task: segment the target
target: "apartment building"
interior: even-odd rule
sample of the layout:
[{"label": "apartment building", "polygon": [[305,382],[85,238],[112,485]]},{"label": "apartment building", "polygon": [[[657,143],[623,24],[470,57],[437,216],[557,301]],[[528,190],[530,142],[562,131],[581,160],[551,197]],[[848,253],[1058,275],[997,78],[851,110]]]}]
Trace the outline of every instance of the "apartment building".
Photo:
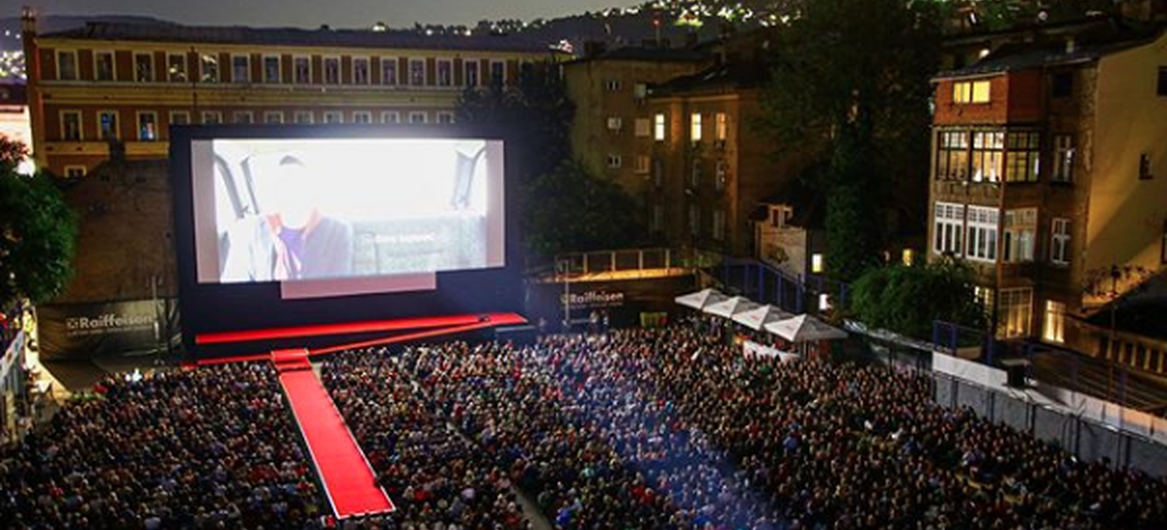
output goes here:
[{"label": "apartment building", "polygon": [[171,24],[92,23],[74,30],[38,35],[35,16],[25,12],[23,39],[28,59],[28,96],[34,153],[39,165],[64,176],[79,177],[110,156],[112,149],[123,151],[127,159],[165,158],[168,154],[168,130],[171,125],[200,124],[452,123],[456,101],[465,88],[514,83],[521,69],[534,63],[564,59],[565,55],[537,42],[516,36],[426,35],[391,31],[190,26]]},{"label": "apartment building", "polygon": [[1157,271],[1167,264],[1167,37],[1163,27],[1109,21],[1083,26],[1077,31],[1004,44],[969,66],[939,74],[934,80],[936,88],[929,211],[930,259],[947,254],[961,257],[978,268],[980,286],[1000,338],[1037,339],[1161,373],[1167,360],[1167,339],[1119,330],[1112,345],[1109,330],[1091,323],[1091,317],[1124,292],[1144,281],[1138,277],[1098,285],[1116,267]]}]

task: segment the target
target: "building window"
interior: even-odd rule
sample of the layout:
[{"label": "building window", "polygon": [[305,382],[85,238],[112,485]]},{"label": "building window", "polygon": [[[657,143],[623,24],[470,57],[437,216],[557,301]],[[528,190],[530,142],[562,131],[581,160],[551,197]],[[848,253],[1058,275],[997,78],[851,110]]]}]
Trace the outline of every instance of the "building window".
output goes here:
[{"label": "building window", "polygon": [[1051,300],[1046,300],[1045,309],[1043,331],[1043,339],[1048,342],[1061,344],[1065,342],[1064,335],[1065,311],[1065,304]]},{"label": "building window", "polygon": [[200,57],[200,66],[201,82],[208,83],[218,83],[220,80],[219,71],[218,56],[211,54],[202,54]]},{"label": "building window", "polygon": [[969,206],[967,223],[968,229],[968,244],[965,255],[970,259],[993,262],[997,260],[997,251],[999,227],[999,210],[992,208]]},{"label": "building window", "polygon": [[720,141],[724,141],[727,139],[728,131],[728,121],[727,114],[723,112],[717,113],[715,118],[716,140]]},{"label": "building window", "polygon": [[818,307],[819,311],[829,311],[832,307],[830,300],[830,295],[827,293],[820,293],[818,296]]},{"label": "building window", "polygon": [[73,179],[78,178],[84,177],[87,173],[87,169],[85,166],[77,165],[69,165],[64,168],[65,177]]},{"label": "building window", "polygon": [[167,59],[167,77],[170,82],[187,82],[187,77],[186,56],[183,54],[168,54]]},{"label": "building window", "polygon": [[696,158],[692,160],[691,169],[689,177],[689,187],[696,189],[700,184],[702,173],[702,166],[701,159]]},{"label": "building window", "polygon": [[314,121],[314,116],[312,111],[296,111],[293,118],[295,124],[312,124]]},{"label": "building window", "polygon": [[355,58],[352,60],[353,76],[353,84],[360,85],[367,85],[370,81],[370,63],[368,58]]},{"label": "building window", "polygon": [[398,62],[396,58],[382,58],[381,65],[382,66],[381,73],[382,85],[393,86],[398,85],[398,79],[397,70]]},{"label": "building window", "polygon": [[338,124],[343,123],[343,113],[340,111],[325,111],[323,115],[323,123],[328,124]]},{"label": "building window", "polygon": [[284,120],[284,113],[281,111],[265,111],[264,114],[264,124],[282,124]]},{"label": "building window", "polygon": [[651,130],[652,128],[650,119],[645,118],[638,118],[634,120],[635,137],[647,137],[651,135]]},{"label": "building window", "polygon": [[963,241],[965,206],[960,204],[935,202],[934,241],[933,251],[939,254],[948,254],[959,255],[963,254]]},{"label": "building window", "polygon": [[118,111],[100,111],[98,114],[99,138],[104,141],[116,140],[120,137],[119,130]]},{"label": "building window", "polygon": [[250,57],[246,55],[236,55],[232,57],[232,81],[235,83],[250,83]]},{"label": "building window", "polygon": [[464,80],[463,84],[468,87],[476,87],[480,85],[479,67],[480,65],[477,59],[464,59]]},{"label": "building window", "polygon": [[648,87],[646,83],[634,83],[633,95],[635,100],[640,103],[647,97]]},{"label": "building window", "polygon": [[620,91],[622,87],[622,82],[618,79],[610,79],[606,81],[606,88],[608,92],[616,92]]},{"label": "building window", "polygon": [[666,132],[665,114],[661,113],[654,114],[654,125],[653,123],[654,131],[653,136],[656,141],[664,141]]},{"label": "building window", "polygon": [[1003,164],[1004,132],[974,132],[973,137],[971,157],[972,161],[972,181],[977,182],[1000,182]]},{"label": "building window", "polygon": [[1057,98],[1069,97],[1073,95],[1073,90],[1074,80],[1072,72],[1061,72],[1053,74],[1051,96]]},{"label": "building window", "polygon": [[438,86],[445,87],[453,86],[452,63],[449,59],[443,59],[436,61],[437,81]]},{"label": "building window", "polygon": [[171,111],[169,114],[169,124],[173,126],[176,125],[188,125],[190,122],[190,115],[188,111]]},{"label": "building window", "polygon": [[336,57],[327,57],[323,59],[323,64],[324,84],[334,84],[332,85],[340,84],[340,59]]},{"label": "building window", "polygon": [[135,80],[138,82],[150,82],[154,81],[153,66],[153,54],[149,53],[138,53],[134,55],[135,65]]},{"label": "building window", "polygon": [[1012,338],[1027,337],[1029,333],[1032,310],[1032,288],[1020,288],[1018,289],[1003,289],[999,291],[1000,333],[1004,338]]},{"label": "building window", "polygon": [[82,119],[80,111],[62,111],[60,115],[61,123],[61,136],[64,141],[78,141],[82,140]]},{"label": "building window", "polygon": [[654,159],[652,162],[652,169],[653,185],[659,189],[663,184],[663,162],[659,159]]},{"label": "building window", "polygon": [[115,78],[115,72],[116,65],[113,52],[95,52],[94,56],[95,66],[95,79],[98,81],[113,81]]},{"label": "building window", "polygon": [[957,82],[953,84],[953,102],[959,104],[974,104],[989,103],[991,98],[990,89],[990,81],[986,80],[979,81]]},{"label": "building window", "polygon": [[914,262],[914,251],[910,248],[906,248],[902,250],[901,257],[901,261],[902,265],[907,266],[912,266]]},{"label": "building window", "polygon": [[395,124],[400,123],[400,113],[397,111],[383,111],[381,114],[382,123],[391,124]]},{"label": "building window", "polygon": [[622,167],[622,158],[620,155],[610,154],[607,157],[607,167],[611,169],[618,169]]},{"label": "building window", "polygon": [[360,124],[372,124],[372,113],[367,111],[353,112],[353,123]]},{"label": "building window", "polygon": [[690,139],[694,142],[699,142],[702,138],[702,115],[699,113],[692,113],[690,120]]},{"label": "building window", "polygon": [[1157,96],[1167,96],[1167,66],[1160,66],[1158,71],[1157,86]]},{"label": "building window", "polygon": [[1055,147],[1053,172],[1050,179],[1054,182],[1070,183],[1073,179],[1073,165],[1076,152],[1074,136],[1069,134],[1054,135],[1054,143]]},{"label": "building window", "polygon": [[440,124],[454,124],[454,114],[450,112],[437,112],[437,122]]},{"label": "building window", "polygon": [[500,60],[498,61],[492,61],[490,65],[490,80],[491,84],[501,85],[505,84],[506,78],[506,63]]},{"label": "building window", "polygon": [[303,56],[293,58],[293,81],[297,84],[311,84],[312,80],[311,75],[311,59],[308,57],[301,57]]},{"label": "building window", "polygon": [[938,141],[936,175],[936,180],[953,180],[962,181],[966,180],[969,164],[969,133],[965,131],[940,131]]},{"label": "building window", "polygon": [[726,221],[725,210],[718,208],[713,211],[713,217],[712,238],[717,241],[723,240],[725,236]]},{"label": "building window", "polygon": [[620,131],[622,128],[622,118],[618,117],[607,117],[607,129],[611,131]]},{"label": "building window", "polygon": [[222,123],[222,116],[221,112],[217,111],[204,111],[201,117],[202,123],[208,125],[216,125]]},{"label": "building window", "polygon": [[157,116],[156,112],[137,112],[137,121],[138,139],[142,141],[154,141],[158,140]]},{"label": "building window", "polygon": [[824,269],[824,261],[823,254],[819,253],[813,253],[811,259],[811,272],[815,274],[819,274],[823,273]]},{"label": "building window", "polygon": [[653,204],[650,223],[650,230],[653,232],[659,232],[662,230],[664,222],[664,209],[662,204]]},{"label": "building window", "polygon": [[1032,262],[1034,258],[1035,243],[1037,223],[1037,208],[1032,208],[1007,210],[1005,214],[1003,259],[1007,262]]},{"label": "building window", "polygon": [[722,160],[717,160],[715,167],[715,190],[719,192],[724,190],[726,186],[728,178],[728,165],[726,161]]},{"label": "building window", "polygon": [[689,232],[691,236],[698,236],[700,224],[700,219],[699,217],[700,213],[698,205],[694,204],[690,204],[688,208],[688,216]]},{"label": "building window", "polygon": [[427,123],[427,114],[424,112],[411,112],[409,115],[409,123],[414,124],[423,124]]},{"label": "building window", "polygon": [[233,116],[235,124],[250,124],[254,123],[254,119],[252,111],[239,111],[235,112]]},{"label": "building window", "polygon": [[426,83],[426,62],[422,59],[411,59],[409,63],[409,84],[413,86],[424,86]]},{"label": "building window", "polygon": [[651,157],[644,155],[637,155],[635,161],[635,170],[637,174],[648,174],[651,169]]},{"label": "building window", "polygon": [[60,80],[73,81],[78,79],[77,56],[76,51],[59,51],[57,54],[57,78]]},{"label": "building window", "polygon": [[1070,250],[1070,219],[1060,218],[1055,218],[1052,222],[1051,236],[1050,259],[1052,263],[1056,265],[1065,266],[1069,264]]},{"label": "building window", "polygon": [[1151,171],[1151,153],[1141,153],[1139,160],[1139,167],[1138,180],[1149,180],[1153,179],[1153,175]]},{"label": "building window", "polygon": [[1005,173],[1005,180],[1009,182],[1034,182],[1038,180],[1040,149],[1040,134],[1035,132],[1009,132],[1007,136],[1007,163]]},{"label": "building window", "polygon": [[281,83],[281,58],[278,56],[265,56],[263,59],[263,82],[270,84]]}]

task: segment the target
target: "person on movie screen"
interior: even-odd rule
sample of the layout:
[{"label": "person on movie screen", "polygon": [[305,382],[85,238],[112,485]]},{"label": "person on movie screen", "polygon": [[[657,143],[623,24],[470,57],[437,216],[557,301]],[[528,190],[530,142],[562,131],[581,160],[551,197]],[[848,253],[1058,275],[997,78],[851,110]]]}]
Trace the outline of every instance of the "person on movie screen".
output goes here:
[{"label": "person on movie screen", "polygon": [[244,219],[228,231],[229,246],[222,281],[277,281],[344,277],[351,274],[353,257],[353,229],[349,223],[322,214],[315,199],[322,193],[319,181],[301,159],[293,155],[286,155],[279,162],[276,176],[272,181],[275,187],[269,201],[271,205],[260,215]]}]

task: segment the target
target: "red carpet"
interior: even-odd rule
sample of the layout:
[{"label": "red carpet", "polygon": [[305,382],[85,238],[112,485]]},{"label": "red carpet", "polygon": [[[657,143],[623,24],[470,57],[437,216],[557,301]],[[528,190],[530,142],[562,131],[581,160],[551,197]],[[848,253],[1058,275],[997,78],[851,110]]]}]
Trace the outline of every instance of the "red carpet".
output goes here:
[{"label": "red carpet", "polygon": [[291,404],[295,416],[335,514],[339,518],[395,511],[395,507],[384,492],[375,482],[375,476],[366,459],[324,387],[310,367],[307,350],[272,351],[271,358],[277,369],[280,381]]},{"label": "red carpet", "polygon": [[201,345],[247,342],[266,340],[324,336],[329,335],[365,333],[462,326],[483,322],[495,325],[508,325],[527,321],[520,316],[513,313],[491,313],[482,315],[476,314],[410,318],[389,320],[309,325],[289,327],[225,332],[201,333],[195,337],[195,343]]}]

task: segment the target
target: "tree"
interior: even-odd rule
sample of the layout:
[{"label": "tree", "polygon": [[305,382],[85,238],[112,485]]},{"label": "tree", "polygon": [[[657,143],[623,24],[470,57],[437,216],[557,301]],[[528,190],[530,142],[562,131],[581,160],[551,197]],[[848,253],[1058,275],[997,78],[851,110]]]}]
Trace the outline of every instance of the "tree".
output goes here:
[{"label": "tree", "polygon": [[827,209],[828,265],[832,275],[843,281],[851,281],[876,260],[887,237],[882,223],[897,198],[899,207],[923,209],[928,171],[930,78],[938,63],[941,12],[935,3],[900,0],[790,0],[784,8],[793,15],[787,27],[779,33],[772,78],[763,92],[759,126],[776,140],[780,156],[808,152],[826,164],[827,170],[806,175],[811,185],[830,198]]},{"label": "tree", "polygon": [[592,175],[581,161],[569,160],[554,171],[534,179],[526,189],[524,195],[526,200],[523,206],[528,222],[527,244],[530,251],[548,255],[571,251],[584,251],[619,248],[637,245],[643,242],[635,200],[616,183]]},{"label": "tree", "polygon": [[851,285],[848,310],[859,320],[874,329],[885,329],[910,337],[926,340],[931,336],[934,321],[945,321],[976,329],[983,329],[986,324],[986,310],[975,292],[974,271],[966,264],[950,257],[927,265],[907,266],[900,265],[869,269]]},{"label": "tree", "polygon": [[31,176],[20,175],[16,167],[28,152],[22,144],[0,136],[0,306],[6,306],[20,298],[28,298],[34,303],[45,302],[62,291],[72,274],[72,262],[78,230],[76,216],[66,203],[56,180],[49,174],[41,172]]}]

